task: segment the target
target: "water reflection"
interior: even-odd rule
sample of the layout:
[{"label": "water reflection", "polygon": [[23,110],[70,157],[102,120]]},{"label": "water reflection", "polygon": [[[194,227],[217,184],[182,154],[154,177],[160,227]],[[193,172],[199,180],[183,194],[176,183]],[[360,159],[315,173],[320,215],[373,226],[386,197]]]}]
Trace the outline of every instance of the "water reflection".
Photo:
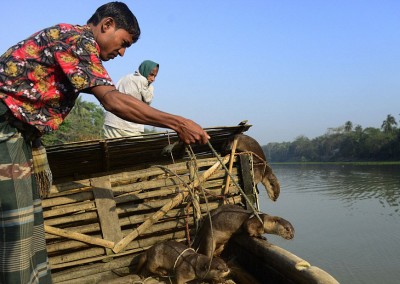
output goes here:
[{"label": "water reflection", "polygon": [[400,166],[371,166],[347,165],[343,166],[339,165],[272,165],[273,169],[281,183],[282,190],[289,191],[317,192],[331,197],[343,201],[345,206],[350,207],[356,202],[363,200],[373,199],[378,201],[381,206],[390,208],[390,212],[385,212],[390,215],[395,214],[399,215],[400,195]]},{"label": "water reflection", "polygon": [[281,184],[281,195],[275,203],[269,200],[264,189],[260,189],[260,208],[264,212],[286,218],[293,224],[296,230],[295,238],[289,241],[272,235],[267,236],[268,240],[292,252],[313,264],[322,268],[332,274],[340,283],[363,284],[390,283],[399,283],[400,275],[400,245],[399,201],[400,189],[400,166],[349,166],[327,165],[277,165],[273,164],[272,167]]}]

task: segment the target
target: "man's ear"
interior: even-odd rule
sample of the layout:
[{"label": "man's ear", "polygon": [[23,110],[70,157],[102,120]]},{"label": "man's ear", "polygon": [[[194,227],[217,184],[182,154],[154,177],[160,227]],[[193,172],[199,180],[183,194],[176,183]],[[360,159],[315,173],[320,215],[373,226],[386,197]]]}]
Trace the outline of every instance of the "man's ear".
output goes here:
[{"label": "man's ear", "polygon": [[105,32],[109,30],[110,28],[114,28],[115,26],[115,22],[113,18],[111,17],[106,17],[108,18],[104,18],[101,22],[102,31]]}]

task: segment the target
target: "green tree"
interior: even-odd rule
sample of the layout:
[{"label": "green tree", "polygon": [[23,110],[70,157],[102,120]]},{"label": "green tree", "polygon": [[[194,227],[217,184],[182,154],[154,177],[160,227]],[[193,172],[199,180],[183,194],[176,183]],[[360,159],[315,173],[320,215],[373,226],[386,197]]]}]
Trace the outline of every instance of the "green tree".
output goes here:
[{"label": "green tree", "polygon": [[104,110],[98,105],[94,103],[85,101],[80,98],[79,96],[74,107],[71,111],[58,130],[43,136],[42,140],[45,145],[53,145],[80,141],[102,139],[102,129],[104,121]]},{"label": "green tree", "polygon": [[361,133],[363,129],[361,125],[356,125],[355,130],[354,128],[355,132],[360,133]]},{"label": "green tree", "polygon": [[345,124],[344,130],[346,131],[344,132],[351,132],[353,128],[353,125],[351,121],[347,121]]},{"label": "green tree", "polygon": [[396,124],[392,116],[389,115],[382,125],[382,130],[378,128],[368,127],[364,129],[359,125],[354,126],[354,131],[350,131],[350,125],[349,120],[344,126],[329,128],[325,134],[310,140],[304,136],[297,137],[293,142],[275,143],[269,143],[262,148],[266,154],[268,160],[272,162],[284,162],[291,161],[295,162],[316,161],[388,161],[400,161],[400,129],[396,128]]},{"label": "green tree", "polygon": [[87,117],[85,116],[89,115],[90,111],[89,111],[87,102],[82,99],[82,96],[78,96],[78,97],[75,102],[73,109],[71,110],[71,114],[75,115],[82,118]]},{"label": "green tree", "polygon": [[302,162],[315,160],[316,156],[316,152],[313,144],[311,140],[306,137],[302,135],[296,138],[291,144],[289,148],[289,152],[294,159]]},{"label": "green tree", "polygon": [[381,128],[385,133],[388,133],[393,132],[394,129],[396,129],[397,123],[395,119],[392,115],[388,114],[386,120],[383,121]]}]

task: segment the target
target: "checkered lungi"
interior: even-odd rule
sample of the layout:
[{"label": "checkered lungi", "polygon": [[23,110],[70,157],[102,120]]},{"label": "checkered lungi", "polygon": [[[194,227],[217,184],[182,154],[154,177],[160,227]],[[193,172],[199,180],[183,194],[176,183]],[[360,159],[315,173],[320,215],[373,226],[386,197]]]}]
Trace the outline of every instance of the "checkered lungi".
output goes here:
[{"label": "checkered lungi", "polygon": [[25,140],[21,133],[15,128],[8,124],[2,117],[4,113],[4,105],[0,100],[0,284],[52,283],[46,248],[43,221],[43,212],[39,194],[33,174],[32,165],[32,154],[31,143]]}]

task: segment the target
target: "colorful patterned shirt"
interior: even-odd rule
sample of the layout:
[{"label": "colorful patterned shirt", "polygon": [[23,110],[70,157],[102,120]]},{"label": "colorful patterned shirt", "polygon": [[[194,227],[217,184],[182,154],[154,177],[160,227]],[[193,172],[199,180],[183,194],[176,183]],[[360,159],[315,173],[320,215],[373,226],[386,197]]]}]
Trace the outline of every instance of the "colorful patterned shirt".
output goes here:
[{"label": "colorful patterned shirt", "polygon": [[92,87],[102,85],[114,85],[103,65],[99,56],[100,50],[89,27],[65,24],[60,24],[41,31],[22,41],[9,49],[0,57],[0,97],[7,105],[15,117],[36,127],[40,132],[45,133],[57,129],[72,108],[80,92]]}]

